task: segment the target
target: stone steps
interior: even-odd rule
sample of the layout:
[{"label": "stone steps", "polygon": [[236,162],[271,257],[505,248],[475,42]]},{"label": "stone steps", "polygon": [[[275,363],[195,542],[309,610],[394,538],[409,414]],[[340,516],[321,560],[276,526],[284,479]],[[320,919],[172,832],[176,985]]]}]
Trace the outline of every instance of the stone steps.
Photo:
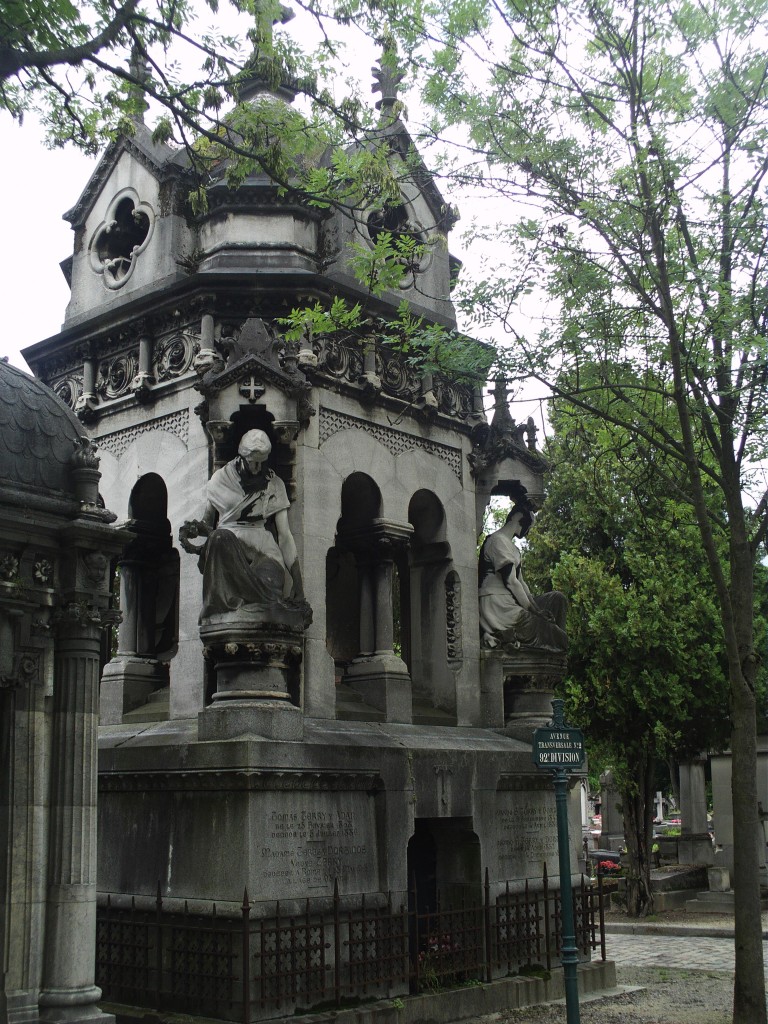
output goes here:
[{"label": "stone steps", "polygon": [[[369,721],[382,722],[386,720],[383,712],[366,703],[361,694],[342,683],[336,686],[336,713],[338,719],[349,721]],[[417,725],[456,726],[456,717],[451,713],[433,706],[426,695],[414,690],[412,708],[412,722]]]},{"label": "stone steps", "polygon": [[123,715],[123,724],[163,721],[167,721],[170,716],[170,686],[165,686],[150,693],[146,703]]},{"label": "stone steps", "polygon": [[375,708],[365,702],[361,695],[341,682],[336,688],[336,713],[337,719],[348,721],[385,722],[385,713]]},{"label": "stone steps", "polygon": [[[731,890],[722,892],[706,891],[697,893],[696,898],[685,902],[685,910],[696,913],[729,914],[734,914],[734,894]],[[760,903],[762,911],[768,910],[768,898],[761,898]]]}]

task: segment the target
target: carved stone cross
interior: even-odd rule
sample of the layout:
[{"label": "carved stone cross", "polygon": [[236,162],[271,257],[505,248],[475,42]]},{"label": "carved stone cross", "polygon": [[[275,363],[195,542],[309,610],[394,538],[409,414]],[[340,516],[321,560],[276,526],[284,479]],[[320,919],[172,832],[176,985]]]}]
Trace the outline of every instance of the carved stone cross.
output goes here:
[{"label": "carved stone cross", "polygon": [[252,374],[248,379],[241,382],[239,389],[240,393],[248,399],[249,403],[254,403],[264,394],[265,390],[264,385],[260,384]]}]

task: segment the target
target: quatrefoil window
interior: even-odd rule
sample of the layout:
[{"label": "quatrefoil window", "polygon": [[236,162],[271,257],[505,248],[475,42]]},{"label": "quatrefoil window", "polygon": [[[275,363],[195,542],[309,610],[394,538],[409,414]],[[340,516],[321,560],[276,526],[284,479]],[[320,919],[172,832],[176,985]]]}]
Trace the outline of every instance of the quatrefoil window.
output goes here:
[{"label": "quatrefoil window", "polygon": [[119,288],[126,283],[133,271],[139,256],[145,249],[151,237],[154,224],[154,213],[148,204],[139,202],[138,195],[131,189],[123,191],[113,200],[106,218],[94,232],[90,247],[90,259],[92,270],[102,275],[105,286],[111,289]]},{"label": "quatrefoil window", "polygon": [[370,239],[374,246],[384,232],[390,233],[394,242],[414,242],[416,246],[413,257],[403,263],[404,276],[400,284],[400,289],[406,289],[414,285],[416,275],[422,273],[429,267],[432,257],[430,242],[423,230],[409,219],[409,209],[403,204],[392,203],[370,213],[366,223]]}]

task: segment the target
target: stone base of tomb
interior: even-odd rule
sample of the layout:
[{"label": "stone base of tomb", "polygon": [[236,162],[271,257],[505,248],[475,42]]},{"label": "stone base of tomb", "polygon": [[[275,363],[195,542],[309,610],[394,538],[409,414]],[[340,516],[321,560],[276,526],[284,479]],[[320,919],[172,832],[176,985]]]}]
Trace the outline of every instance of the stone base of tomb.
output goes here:
[{"label": "stone base of tomb", "polygon": [[[532,765],[530,746],[496,730],[305,718],[300,740],[286,733],[287,723],[301,721],[301,712],[286,701],[218,700],[197,719],[105,728],[101,731],[99,810],[101,921],[117,928],[120,918],[139,913],[170,926],[195,914],[205,925],[216,914],[217,926],[235,931],[240,944],[244,912],[251,922],[251,954],[264,942],[273,943],[278,916],[300,947],[304,939],[298,923],[322,921],[323,942],[339,921],[339,951],[346,974],[346,959],[359,953],[347,943],[349,921],[391,920],[399,949],[419,954],[418,935],[402,922],[412,890],[424,908],[475,908],[480,915],[451,918],[457,929],[474,929],[486,903],[491,911],[526,892],[543,892],[545,870],[550,894],[558,887],[557,811],[551,780]],[[399,987],[385,983],[349,994],[390,999],[408,992],[408,981],[399,975]],[[572,877],[577,883],[582,831],[572,827],[570,853]],[[330,997],[322,992],[280,1007],[284,1017]],[[578,821],[581,786],[574,775],[569,796],[571,821]],[[205,1009],[205,1015],[244,1019],[231,1004]],[[509,973],[506,958],[491,967],[495,978]],[[472,936],[463,930],[452,936],[459,950]],[[386,942],[371,948],[380,958],[393,956]],[[257,1007],[251,1022],[276,1013]],[[388,961],[376,963],[377,979]]]},{"label": "stone base of tomb", "polygon": [[230,700],[214,704],[198,714],[198,738],[203,741],[236,739],[248,735],[253,735],[275,740],[300,740],[303,735],[303,716],[299,708],[284,700],[269,700],[248,699],[244,700]]},{"label": "stone base of tomb", "polygon": [[356,659],[349,666],[343,680],[352,690],[359,694],[366,703],[384,713],[386,722],[412,723],[412,686],[410,676],[404,662],[392,653],[384,653]]},{"label": "stone base of tomb", "polygon": [[[337,880],[341,894],[406,893],[414,873],[421,886],[436,887],[448,901],[465,897],[481,904],[484,872],[488,867],[492,888],[503,891],[508,879],[540,885],[545,862],[552,886],[558,873],[556,810],[551,781],[532,766],[530,746],[499,732],[387,723],[304,720],[302,738],[294,741],[284,730],[301,718],[300,710],[284,703],[221,701],[200,713],[199,719],[137,725],[133,736],[124,724],[101,730],[99,890],[155,899],[159,880],[165,897],[240,904],[245,886],[254,901],[332,897]],[[573,829],[571,859],[575,873],[581,850],[581,830]],[[574,777],[571,814],[578,821],[578,784]]]}]

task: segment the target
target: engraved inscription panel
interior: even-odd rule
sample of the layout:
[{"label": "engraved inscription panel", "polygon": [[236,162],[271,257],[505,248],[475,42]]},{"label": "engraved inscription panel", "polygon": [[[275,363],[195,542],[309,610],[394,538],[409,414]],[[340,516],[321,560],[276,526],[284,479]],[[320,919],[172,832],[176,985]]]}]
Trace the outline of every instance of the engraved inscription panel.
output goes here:
[{"label": "engraved inscription panel", "polygon": [[541,877],[543,865],[546,860],[548,871],[556,871],[558,851],[556,809],[553,793],[536,791],[532,792],[498,792],[499,806],[497,817],[499,878],[510,878]]},{"label": "engraved inscription panel", "polygon": [[338,880],[340,893],[350,893],[375,890],[378,886],[378,865],[373,798],[362,792],[320,793],[292,793],[289,799],[268,799],[266,815],[266,827],[259,846],[262,869],[261,876],[267,889],[276,896],[332,894],[334,881]]}]

